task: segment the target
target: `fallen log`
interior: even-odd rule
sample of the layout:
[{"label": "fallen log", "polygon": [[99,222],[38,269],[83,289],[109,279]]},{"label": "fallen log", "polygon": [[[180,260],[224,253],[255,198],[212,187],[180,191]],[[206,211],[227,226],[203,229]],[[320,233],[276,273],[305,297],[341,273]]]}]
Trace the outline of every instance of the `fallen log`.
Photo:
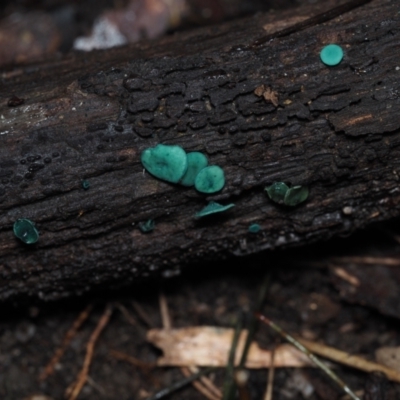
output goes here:
[{"label": "fallen log", "polygon": [[[78,294],[100,285],[135,281],[148,276],[171,276],[192,262],[250,254],[285,246],[302,245],[340,235],[346,235],[375,221],[386,220],[399,215],[400,131],[400,63],[398,53],[400,42],[400,17],[396,1],[376,0],[322,24],[316,24],[280,38],[273,34],[335,6],[338,2],[331,0],[316,8],[305,7],[278,13],[270,13],[121,48],[87,54],[73,54],[33,65],[10,68],[1,73],[0,103],[0,299],[14,299],[29,296],[52,299]],[[225,170],[226,184],[218,194],[204,195],[193,189],[160,181],[144,171],[140,159],[142,151],[159,143],[179,145],[186,151],[199,151]],[[307,202],[292,208],[275,204],[267,198],[264,188],[276,181],[309,187],[310,193]],[[40,234],[39,242],[26,246],[13,236],[13,223],[21,217],[35,222]],[[320,61],[320,50],[329,43],[338,43],[344,49],[344,59],[338,66],[328,67]],[[209,202],[235,203],[234,208],[213,218],[195,219],[193,215]],[[137,225],[150,219],[155,220],[155,230],[144,235]],[[261,225],[260,233],[249,233],[248,228],[253,222]],[[83,180],[91,185],[86,191],[82,186]]]}]

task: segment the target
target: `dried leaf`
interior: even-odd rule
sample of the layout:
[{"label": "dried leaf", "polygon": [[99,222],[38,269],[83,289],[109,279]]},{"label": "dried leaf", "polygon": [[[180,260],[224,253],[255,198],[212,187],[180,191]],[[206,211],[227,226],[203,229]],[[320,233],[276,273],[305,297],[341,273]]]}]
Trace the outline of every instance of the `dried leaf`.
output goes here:
[{"label": "dried leaf", "polygon": [[[164,356],[158,359],[157,365],[162,366],[209,366],[224,367],[226,365],[234,331],[233,329],[206,326],[202,327],[192,327],[177,329],[153,329],[147,332],[147,340],[164,351]],[[289,344],[284,344],[277,347],[275,351],[274,361],[275,367],[302,367],[312,365],[307,357]],[[249,354],[247,360],[246,367],[251,368],[266,368],[270,366],[271,358],[271,351],[261,349],[257,343],[253,342],[250,347]],[[247,330],[243,330],[240,336],[235,359],[235,365],[238,365],[243,349],[248,332]]]},{"label": "dried leaf", "polygon": [[400,371],[400,347],[384,347],[377,349],[375,353],[376,359],[378,362],[389,367],[394,369],[398,371]]}]

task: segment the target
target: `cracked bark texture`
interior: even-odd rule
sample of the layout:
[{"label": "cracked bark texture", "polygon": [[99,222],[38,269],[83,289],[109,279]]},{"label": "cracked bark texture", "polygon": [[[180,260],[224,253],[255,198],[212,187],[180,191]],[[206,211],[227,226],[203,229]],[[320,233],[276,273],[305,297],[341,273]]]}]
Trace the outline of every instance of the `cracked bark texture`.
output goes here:
[{"label": "cracked bark texture", "polygon": [[[320,9],[305,7],[280,13],[271,13],[122,48],[88,54],[76,54],[2,72],[0,96],[0,299],[15,299],[30,296],[53,299],[81,293],[91,288],[117,283],[135,281],[148,276],[170,276],[194,262],[222,259],[230,255],[240,256],[284,246],[303,245],[337,235],[346,235],[374,221],[386,220],[399,215],[400,131],[400,16],[397,0],[376,0],[331,21],[258,46],[252,45],[256,40],[340,3],[327,0]],[[224,167],[227,181],[222,191],[212,196],[202,195],[195,190],[159,181],[143,171],[139,156],[143,150],[159,143],[180,145],[187,151],[202,151],[209,157],[210,163]],[[310,187],[310,196],[306,203],[294,208],[279,207],[267,199],[263,188],[276,180]],[[13,236],[12,225],[17,218],[28,218],[36,222],[41,235],[39,243],[26,247]],[[236,207],[225,214],[204,220],[195,220],[192,216],[210,200],[235,203]],[[340,66],[328,68],[318,59],[321,48],[328,43],[339,43],[346,54]],[[277,105],[253,92],[262,85],[277,94]],[[150,234],[142,234],[136,225],[151,218],[156,221],[156,229]],[[25,100],[24,104],[8,108],[7,101],[14,95]],[[262,232],[250,235],[248,228],[251,223],[261,224]],[[90,180],[90,190],[82,190],[82,179]]]}]

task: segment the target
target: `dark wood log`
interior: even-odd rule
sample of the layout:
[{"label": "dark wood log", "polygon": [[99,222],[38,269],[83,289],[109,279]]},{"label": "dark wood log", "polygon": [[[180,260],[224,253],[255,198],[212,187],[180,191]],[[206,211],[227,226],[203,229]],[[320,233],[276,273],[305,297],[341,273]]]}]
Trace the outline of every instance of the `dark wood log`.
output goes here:
[{"label": "dark wood log", "polygon": [[[258,39],[337,5],[337,1],[327,1],[319,9],[307,7],[275,14],[260,15],[231,23],[167,37],[157,42],[144,42],[128,47],[90,54],[75,54],[38,64],[7,70],[2,73],[0,121],[0,299],[28,296],[52,299],[79,293],[102,284],[134,281],[147,276],[172,275],[191,262],[249,254],[284,246],[301,245],[339,235],[346,235],[374,221],[385,220],[399,215],[400,133],[400,15],[397,1],[377,0],[330,21],[281,38],[254,45]],[[202,195],[195,190],[159,181],[143,171],[139,156],[143,150],[159,143],[180,145],[187,151],[197,150],[207,154],[211,163],[224,167],[227,183],[221,192],[211,196]],[[310,186],[310,196],[307,202],[295,208],[278,207],[266,198],[264,187],[276,180]],[[41,236],[37,244],[26,247],[13,236],[12,225],[17,218],[28,218],[36,222]],[[195,221],[193,217],[209,200],[235,203],[236,207],[219,217]],[[339,43],[345,51],[344,60],[336,67],[323,66],[319,58],[320,48],[329,43]],[[277,104],[256,95],[255,90],[263,85],[277,94]],[[156,229],[145,235],[137,228],[138,222],[155,219]],[[253,221],[261,224],[262,232],[250,235],[248,228]],[[24,103],[13,107],[7,104],[12,95],[25,99]],[[90,180],[90,190],[82,190],[83,179]]]}]

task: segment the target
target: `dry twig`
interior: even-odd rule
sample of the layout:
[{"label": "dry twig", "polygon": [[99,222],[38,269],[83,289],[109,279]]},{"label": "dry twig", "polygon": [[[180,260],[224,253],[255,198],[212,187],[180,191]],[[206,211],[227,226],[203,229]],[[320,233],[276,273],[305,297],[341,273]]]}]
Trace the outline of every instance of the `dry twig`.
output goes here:
[{"label": "dry twig", "polygon": [[301,338],[297,338],[298,341],[305,346],[311,351],[319,355],[336,362],[361,370],[367,372],[379,371],[385,374],[389,380],[400,383],[400,372],[380,364],[373,362],[367,360],[359,356],[352,355],[350,354],[322,344],[306,340]]},{"label": "dry twig", "polygon": [[119,303],[117,303],[116,306],[120,311],[125,318],[131,325],[136,326],[137,326],[137,323],[133,316],[131,314],[123,304]]},{"label": "dry twig", "polygon": [[267,386],[264,398],[264,400],[272,400],[273,390],[274,377],[275,369],[274,361],[275,355],[275,349],[272,349],[271,358],[271,365],[268,371],[268,377]]},{"label": "dry twig", "polygon": [[83,365],[81,370],[75,382],[67,388],[66,393],[66,397],[70,400],[74,400],[77,398],[87,379],[90,366],[93,356],[94,348],[97,341],[101,333],[108,323],[110,318],[112,314],[113,309],[111,305],[107,304],[105,308],[104,312],[99,321],[95,329],[90,337],[86,347],[86,353]]},{"label": "dry twig", "polygon": [[132,301],[132,305],[139,318],[143,321],[148,328],[152,328],[154,325],[147,313],[144,310],[138,302],[134,301]]},{"label": "dry twig", "polygon": [[[221,400],[222,394],[219,389],[215,387],[211,380],[205,376],[201,376],[198,380],[192,381],[192,385],[209,400]],[[197,368],[193,367],[194,368],[186,367],[181,367],[180,369],[183,375],[188,378],[194,374],[197,374],[201,371]]]},{"label": "dry twig", "polygon": [[346,393],[354,400],[360,400],[358,396],[352,391],[342,379],[322,362],[306,347],[301,343],[293,337],[286,332],[280,327],[272,321],[263,315],[256,313],[257,317],[263,322],[269,326],[283,337],[290,343],[301,351],[305,354],[324,372]]},{"label": "dry twig", "polygon": [[44,369],[38,378],[40,382],[44,380],[49,376],[54,373],[54,369],[55,365],[59,362],[72,339],[74,338],[77,333],[79,329],[89,316],[92,309],[94,305],[88,305],[78,316],[75,320],[70,328],[65,335],[60,347],[56,350],[53,356]]},{"label": "dry twig", "polygon": [[110,353],[113,357],[119,360],[128,362],[136,367],[140,368],[146,372],[158,366],[154,363],[145,362],[141,360],[129,355],[116,350],[111,350]]}]

